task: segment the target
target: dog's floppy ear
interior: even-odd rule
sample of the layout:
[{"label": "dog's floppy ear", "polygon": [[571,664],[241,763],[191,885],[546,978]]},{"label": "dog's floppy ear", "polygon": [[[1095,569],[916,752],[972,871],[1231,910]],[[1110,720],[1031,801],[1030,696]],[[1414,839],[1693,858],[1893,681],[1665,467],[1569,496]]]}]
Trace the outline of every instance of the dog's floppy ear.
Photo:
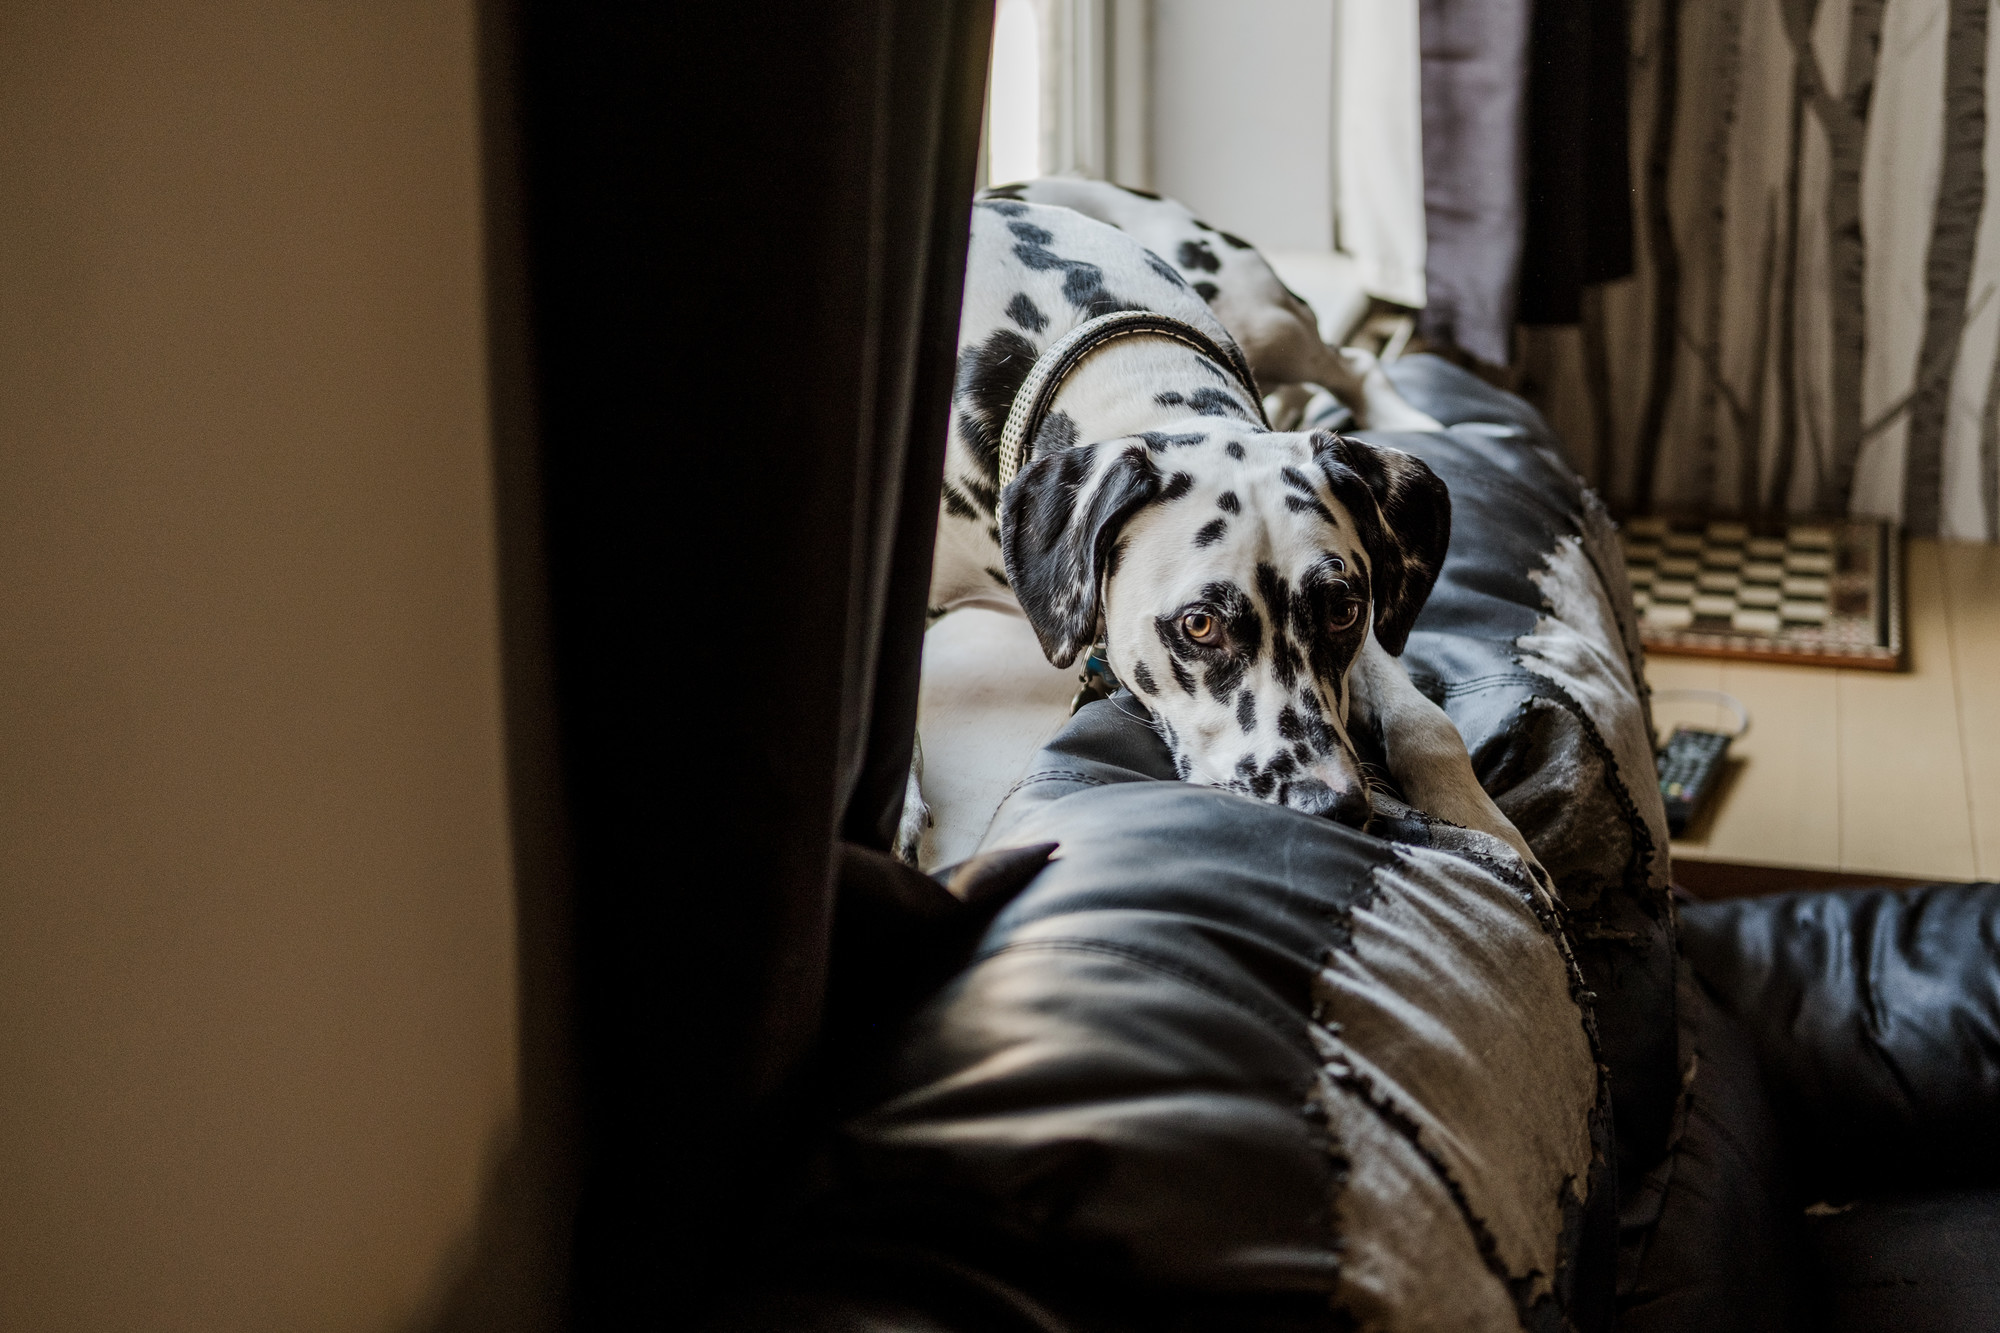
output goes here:
[{"label": "dog's floppy ear", "polygon": [[1162,493],[1164,480],[1143,444],[1112,441],[1101,445],[1076,445],[1038,455],[1002,493],[1000,508],[1001,545],[1008,579],[1051,664],[1065,668],[1095,639],[1099,617],[1101,584],[1115,566],[1116,541],[1127,519]]},{"label": "dog's floppy ear", "polygon": [[1439,575],[1450,537],[1450,500],[1447,486],[1423,461],[1402,451],[1328,433],[1315,435],[1316,457],[1334,492],[1360,525],[1360,537],[1371,563],[1376,638],[1391,655],[1401,655],[1413,625]]}]

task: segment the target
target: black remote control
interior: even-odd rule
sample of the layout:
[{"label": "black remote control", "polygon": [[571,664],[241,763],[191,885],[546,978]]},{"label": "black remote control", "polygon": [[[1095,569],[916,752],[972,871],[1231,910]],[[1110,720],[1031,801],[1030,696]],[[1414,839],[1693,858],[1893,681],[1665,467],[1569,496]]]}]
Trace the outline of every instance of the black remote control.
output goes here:
[{"label": "black remote control", "polygon": [[1727,734],[1678,726],[1657,758],[1658,776],[1670,833],[1676,837],[1682,833],[1716,785],[1732,737]]}]

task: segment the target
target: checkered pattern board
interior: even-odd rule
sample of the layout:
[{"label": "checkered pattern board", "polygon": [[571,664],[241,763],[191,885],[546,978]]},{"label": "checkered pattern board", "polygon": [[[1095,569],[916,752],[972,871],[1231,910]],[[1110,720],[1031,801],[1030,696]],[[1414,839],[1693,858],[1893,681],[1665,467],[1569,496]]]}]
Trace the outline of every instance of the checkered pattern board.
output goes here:
[{"label": "checkered pattern board", "polygon": [[1738,523],[1646,517],[1628,520],[1621,534],[1644,644],[1653,652],[1818,665],[1898,669],[1903,665],[1900,541],[1894,525],[1876,520],[1833,520],[1764,527]]}]

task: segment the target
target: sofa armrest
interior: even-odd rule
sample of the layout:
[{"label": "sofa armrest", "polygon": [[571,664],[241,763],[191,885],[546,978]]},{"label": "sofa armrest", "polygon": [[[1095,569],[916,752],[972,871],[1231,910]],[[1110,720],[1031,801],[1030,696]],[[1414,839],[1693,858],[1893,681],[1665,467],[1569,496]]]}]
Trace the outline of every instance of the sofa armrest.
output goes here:
[{"label": "sofa armrest", "polygon": [[1834,1196],[1876,1187],[2000,1180],[2000,1137],[1992,1132],[2000,1111],[2000,884],[1943,884],[1905,891],[1871,889],[1795,894],[1683,906],[1680,921],[1681,946],[1700,979],[1749,1032],[1784,1114],[1806,1188]]}]

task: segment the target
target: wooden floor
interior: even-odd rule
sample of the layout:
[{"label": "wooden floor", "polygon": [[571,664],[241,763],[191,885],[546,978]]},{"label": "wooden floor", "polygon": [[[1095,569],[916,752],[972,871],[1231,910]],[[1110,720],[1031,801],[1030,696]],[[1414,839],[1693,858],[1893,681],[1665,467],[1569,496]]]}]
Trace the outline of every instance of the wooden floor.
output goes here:
[{"label": "wooden floor", "polygon": [[[1751,714],[1751,731],[1733,744],[1731,770],[1709,815],[1672,846],[1675,858],[1872,873],[1929,879],[2000,879],[2000,546],[1913,540],[1907,546],[1907,623],[1910,669],[1902,673],[1733,663],[1653,655],[1647,671],[1655,691],[1685,688],[1725,691],[1742,701]],[[1676,723],[1730,729],[1734,717],[1713,705],[1660,701],[1654,709],[1663,739]]]}]

